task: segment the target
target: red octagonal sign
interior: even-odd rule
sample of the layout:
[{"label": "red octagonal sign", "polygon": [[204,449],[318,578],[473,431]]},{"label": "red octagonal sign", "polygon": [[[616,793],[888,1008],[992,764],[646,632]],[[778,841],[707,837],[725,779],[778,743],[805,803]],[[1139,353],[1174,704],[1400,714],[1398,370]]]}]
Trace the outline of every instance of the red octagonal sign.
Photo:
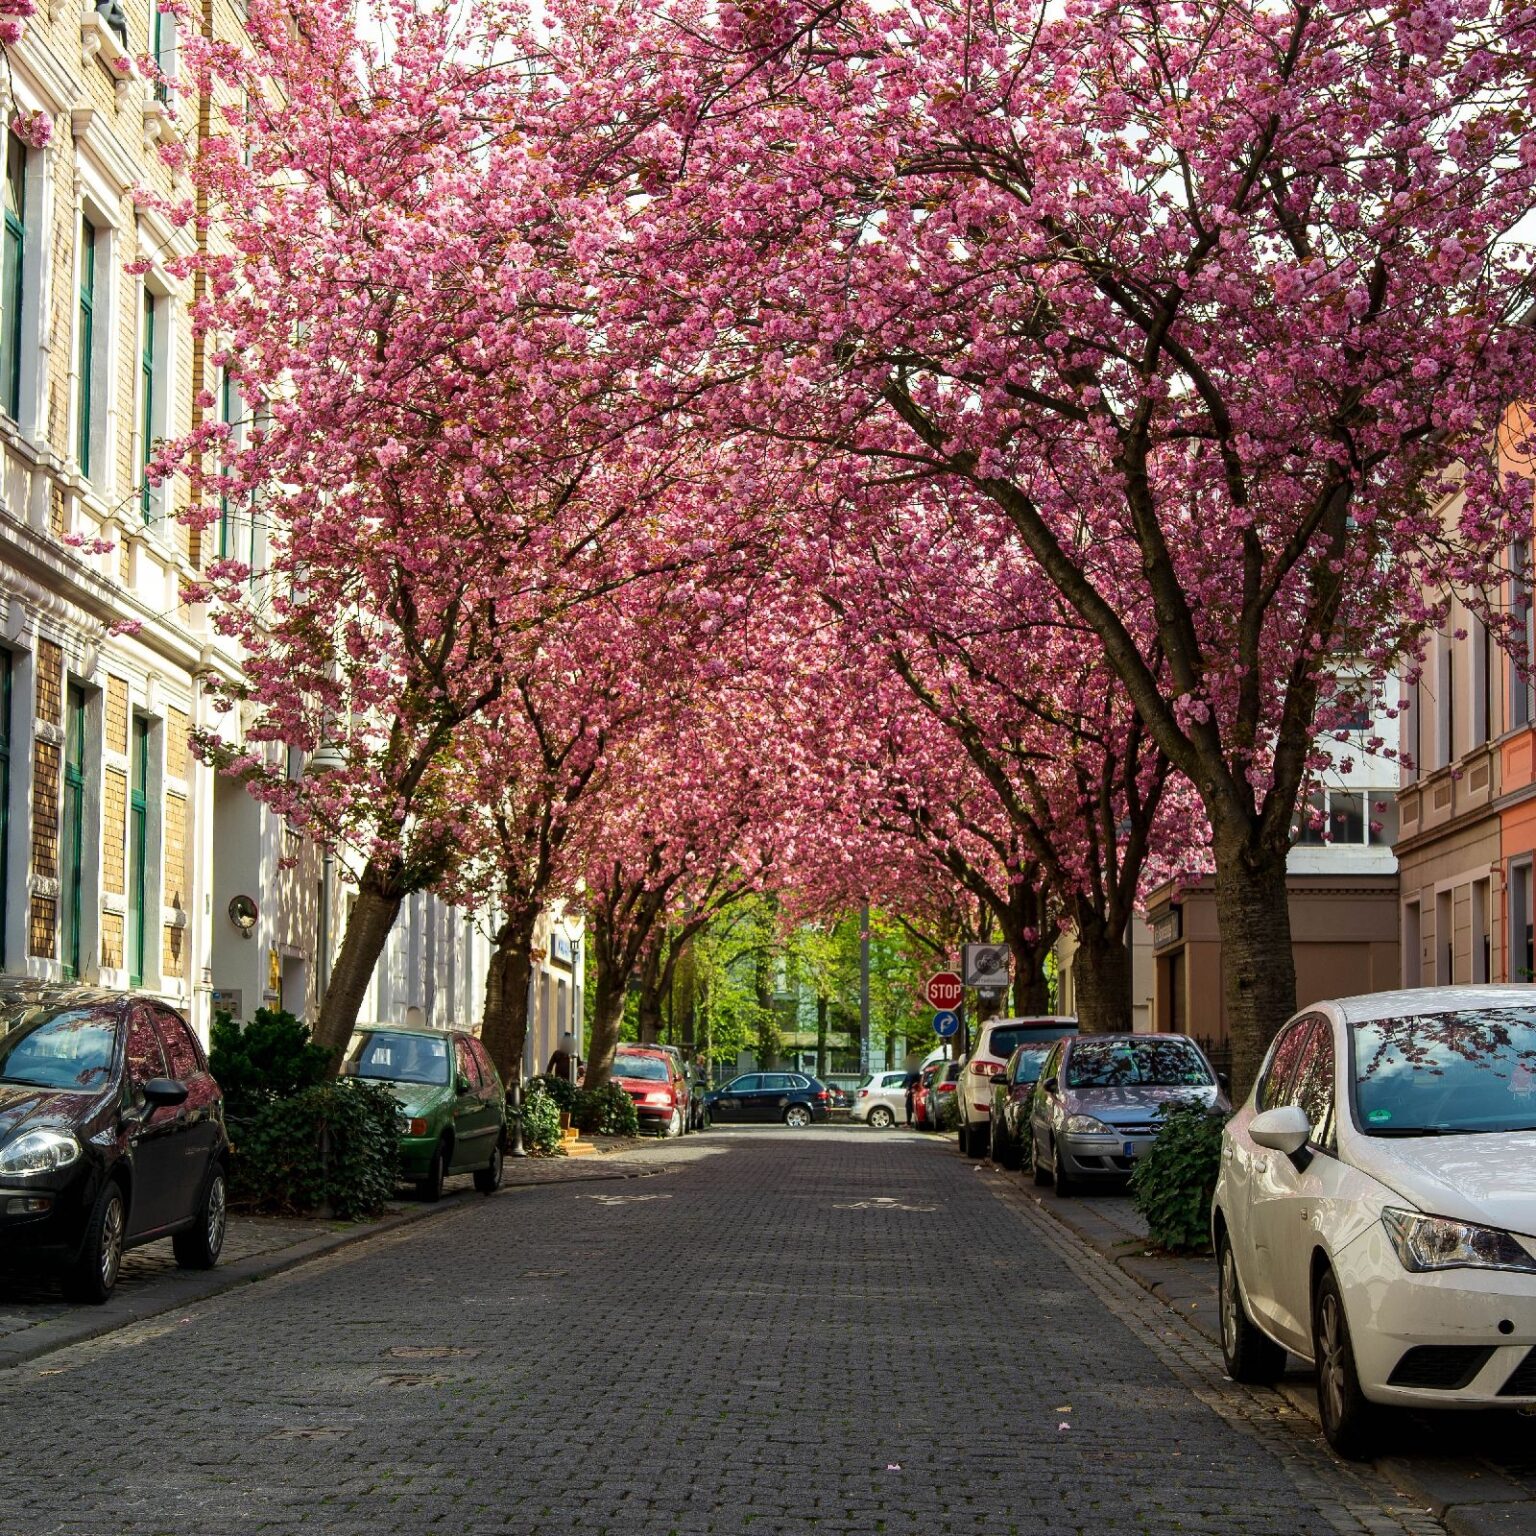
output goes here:
[{"label": "red octagonal sign", "polygon": [[936,1010],[951,1010],[959,1007],[962,997],[962,984],[960,975],[952,972],[939,972],[930,977],[926,987],[926,997],[929,1004]]}]

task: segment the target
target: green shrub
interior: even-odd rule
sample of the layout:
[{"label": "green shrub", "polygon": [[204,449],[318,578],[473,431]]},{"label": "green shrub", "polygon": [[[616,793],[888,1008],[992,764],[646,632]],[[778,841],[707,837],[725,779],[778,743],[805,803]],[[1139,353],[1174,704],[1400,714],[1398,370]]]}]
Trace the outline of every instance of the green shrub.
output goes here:
[{"label": "green shrub", "polygon": [[399,1139],[403,1126],[398,1102],[386,1087],[353,1079],[342,1079],[309,1085],[290,1097],[265,1102],[232,1125],[234,1149],[230,1174],[231,1199],[244,1206],[274,1213],[297,1214],[328,1206],[338,1218],[353,1220],[376,1216],[392,1196],[399,1178]]},{"label": "green shrub", "polygon": [[214,1015],[210,1033],[209,1069],[223,1091],[226,1116],[243,1121],[267,1104],[289,1099],[327,1079],[332,1059],[330,1051],[311,1043],[309,1027],[289,1012],[258,1008],[250,1024],[243,1027],[223,1010]]},{"label": "green shrub", "polygon": [[1219,1168],[1223,1115],[1195,1104],[1166,1105],[1159,1115],[1159,1128],[1150,1152],[1137,1164],[1130,1181],[1130,1193],[1137,1209],[1147,1222],[1151,1238],[1158,1246],[1173,1251],[1199,1250],[1208,1246],[1210,1209]]},{"label": "green shrub", "polygon": [[617,1084],[610,1082],[595,1090],[577,1089],[572,1121],[583,1133],[613,1136],[634,1136],[639,1134],[638,1114],[632,1096]]},{"label": "green shrub", "polygon": [[[521,1111],[521,1121],[524,1146],[530,1154],[550,1156],[558,1154],[561,1147],[560,1107],[556,1099],[549,1091],[543,1079],[531,1079],[524,1087]],[[518,1113],[509,1102],[508,1110],[509,1122]]]},{"label": "green shrub", "polygon": [[567,1078],[546,1074],[530,1078],[524,1086],[524,1095],[536,1085],[544,1092],[553,1099],[559,1112],[574,1114],[580,1089]]}]

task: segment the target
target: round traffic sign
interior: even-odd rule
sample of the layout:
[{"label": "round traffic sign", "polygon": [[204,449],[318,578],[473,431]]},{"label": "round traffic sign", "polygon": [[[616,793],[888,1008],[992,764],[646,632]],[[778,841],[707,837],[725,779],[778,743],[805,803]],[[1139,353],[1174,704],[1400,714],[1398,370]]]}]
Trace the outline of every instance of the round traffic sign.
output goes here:
[{"label": "round traffic sign", "polygon": [[952,1010],[960,1004],[962,997],[962,983],[959,974],[947,971],[934,974],[927,982],[925,996],[930,1006],[937,1010]]},{"label": "round traffic sign", "polygon": [[960,1020],[956,1012],[948,1010],[941,1010],[934,1014],[933,1025],[935,1033],[939,1038],[945,1039],[955,1036],[958,1032]]}]

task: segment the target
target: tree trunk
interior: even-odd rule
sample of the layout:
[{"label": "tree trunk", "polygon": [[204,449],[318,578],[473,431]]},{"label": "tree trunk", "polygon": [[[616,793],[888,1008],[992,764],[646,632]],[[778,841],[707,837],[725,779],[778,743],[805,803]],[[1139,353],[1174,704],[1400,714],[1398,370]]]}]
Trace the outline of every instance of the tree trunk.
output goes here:
[{"label": "tree trunk", "polygon": [[1231,1098],[1240,1103],[1252,1086],[1269,1043],[1297,1006],[1286,874],[1286,849],[1257,846],[1246,828],[1240,835],[1217,833],[1213,841],[1216,866],[1215,899],[1222,954],[1224,1013],[1232,1047]]},{"label": "tree trunk", "polygon": [[603,1086],[608,1081],[615,1056],[624,1014],[626,978],[612,976],[607,967],[600,965],[595,995],[594,1018],[583,1086],[590,1090]]},{"label": "tree trunk", "polygon": [[1083,1033],[1105,1033],[1128,1032],[1133,1028],[1131,955],[1122,935],[1117,935],[1095,914],[1080,910],[1077,919],[1078,948],[1073,963],[1073,988],[1076,1016]]},{"label": "tree trunk", "polygon": [[376,964],[385,947],[405,894],[399,860],[370,859],[364,868],[353,908],[334,964],[313,1031],[314,1042],[332,1052],[332,1071],[338,1073]]},{"label": "tree trunk", "polygon": [[680,1042],[687,1058],[692,1062],[696,1056],[696,978],[693,943],[691,939],[683,946],[674,983],[674,1006],[680,1026]]},{"label": "tree trunk", "polygon": [[532,972],[530,949],[533,922],[508,919],[498,931],[496,947],[489,962],[481,1037],[505,1086],[517,1080],[524,1053],[528,1021],[528,987]]},{"label": "tree trunk", "polygon": [[1013,993],[1014,1015],[1025,1017],[1051,1014],[1049,982],[1044,970],[1038,944],[1025,938],[1010,935],[1009,944],[1014,970],[1012,989]]},{"label": "tree trunk", "polygon": [[823,995],[818,995],[817,1000],[816,1050],[817,1058],[816,1076],[820,1079],[824,1079],[827,1073],[828,1049],[828,999]]},{"label": "tree trunk", "polygon": [[655,1044],[660,1040],[662,1028],[662,997],[660,987],[662,968],[658,944],[650,949],[641,964],[638,991],[638,1028],[640,1043]]}]

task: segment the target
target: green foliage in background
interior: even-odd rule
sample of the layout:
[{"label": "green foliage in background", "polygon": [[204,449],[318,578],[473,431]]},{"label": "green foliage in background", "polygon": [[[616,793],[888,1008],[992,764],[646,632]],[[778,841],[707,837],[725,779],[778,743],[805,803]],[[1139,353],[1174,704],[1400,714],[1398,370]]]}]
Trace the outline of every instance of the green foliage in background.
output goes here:
[{"label": "green foliage in background", "polygon": [[580,1089],[568,1079],[550,1074],[543,1074],[527,1080],[524,1086],[524,1097],[536,1087],[553,1099],[559,1112],[574,1113]]},{"label": "green foliage in background", "polygon": [[[557,1155],[561,1148],[560,1105],[549,1088],[549,1080],[544,1078],[532,1079],[525,1087],[520,1114],[524,1146],[531,1155],[550,1156]],[[517,1112],[509,1105],[509,1122]]]},{"label": "green foliage in background", "polygon": [[573,1123],[583,1133],[611,1136],[634,1136],[639,1134],[638,1115],[634,1101],[629,1093],[617,1084],[610,1082],[595,1090],[576,1090]]},{"label": "green foliage in background", "polygon": [[1160,1247],[1174,1252],[1206,1249],[1209,1242],[1210,1209],[1218,1173],[1224,1115],[1197,1105],[1166,1105],[1159,1115],[1159,1130],[1149,1153],[1138,1162],[1129,1184],[1134,1205],[1147,1222],[1151,1239]]}]

